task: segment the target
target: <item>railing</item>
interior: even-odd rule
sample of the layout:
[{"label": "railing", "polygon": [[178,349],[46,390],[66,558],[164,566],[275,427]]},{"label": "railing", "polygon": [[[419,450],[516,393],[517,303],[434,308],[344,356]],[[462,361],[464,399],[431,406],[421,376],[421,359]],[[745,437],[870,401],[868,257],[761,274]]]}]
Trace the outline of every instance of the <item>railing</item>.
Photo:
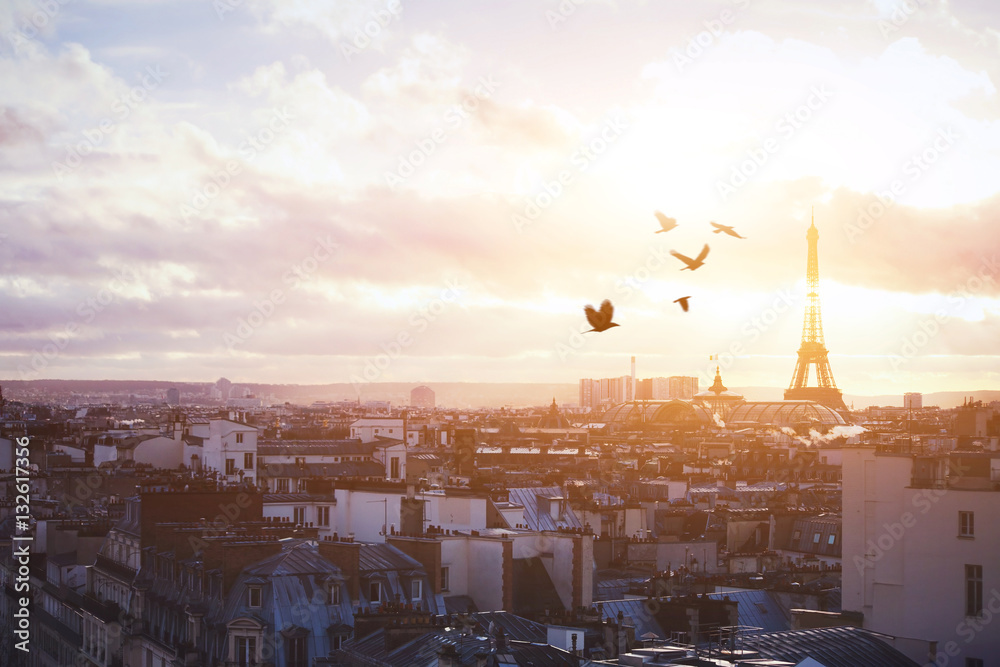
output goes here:
[{"label": "railing", "polygon": [[137,570],[130,567],[101,554],[96,555],[95,563],[101,570],[117,576],[129,582],[136,577]]}]

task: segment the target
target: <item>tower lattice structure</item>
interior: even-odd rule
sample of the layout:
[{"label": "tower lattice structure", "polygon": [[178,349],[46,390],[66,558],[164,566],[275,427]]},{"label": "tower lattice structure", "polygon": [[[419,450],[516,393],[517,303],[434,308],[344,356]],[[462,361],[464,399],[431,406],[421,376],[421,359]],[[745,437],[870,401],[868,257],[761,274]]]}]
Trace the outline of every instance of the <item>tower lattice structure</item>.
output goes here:
[{"label": "tower lattice structure", "polygon": [[[789,387],[784,394],[785,400],[811,400],[835,409],[846,409],[841,392],[836,386],[830,366],[822,328],[822,320],[819,297],[818,243],[819,233],[813,218],[807,233],[808,246],[807,269],[807,299],[802,338],[795,370]],[[810,366],[815,366],[816,387],[809,387]]]}]

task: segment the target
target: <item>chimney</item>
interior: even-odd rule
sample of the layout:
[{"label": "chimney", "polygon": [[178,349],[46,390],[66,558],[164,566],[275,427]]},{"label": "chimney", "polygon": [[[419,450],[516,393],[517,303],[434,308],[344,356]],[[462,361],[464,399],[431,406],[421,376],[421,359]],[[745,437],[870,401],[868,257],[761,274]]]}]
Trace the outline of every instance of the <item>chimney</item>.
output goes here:
[{"label": "chimney", "polygon": [[635,356],[631,356],[631,400],[633,401],[637,400],[636,391],[636,360]]}]

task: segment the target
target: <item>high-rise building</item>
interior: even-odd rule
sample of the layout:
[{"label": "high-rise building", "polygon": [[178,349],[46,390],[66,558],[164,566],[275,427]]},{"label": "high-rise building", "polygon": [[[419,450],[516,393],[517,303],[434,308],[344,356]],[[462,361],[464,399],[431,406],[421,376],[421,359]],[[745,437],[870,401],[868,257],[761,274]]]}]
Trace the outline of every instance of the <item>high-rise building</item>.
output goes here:
[{"label": "high-rise building", "polygon": [[592,379],[580,379],[580,406],[590,408],[594,410],[633,400],[632,393],[632,378],[628,375],[614,378]]},{"label": "high-rise building", "polygon": [[903,397],[904,403],[904,408],[909,409],[918,409],[922,408],[922,393],[916,392],[906,392]]},{"label": "high-rise building", "polygon": [[180,403],[180,394],[179,389],[175,388],[169,388],[166,393],[166,403],[171,406],[178,406]]},{"label": "high-rise building", "polygon": [[672,376],[667,378],[668,384],[667,393],[667,397],[671,399],[678,399],[691,400],[699,391],[699,382],[697,377],[683,376]]}]

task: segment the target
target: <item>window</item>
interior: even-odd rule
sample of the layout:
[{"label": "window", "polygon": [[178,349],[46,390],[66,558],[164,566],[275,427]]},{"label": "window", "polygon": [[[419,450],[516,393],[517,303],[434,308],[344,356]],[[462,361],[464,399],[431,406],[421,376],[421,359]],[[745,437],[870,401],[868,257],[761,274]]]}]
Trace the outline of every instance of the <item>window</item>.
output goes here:
[{"label": "window", "polygon": [[399,457],[392,457],[390,460],[390,479],[398,479],[400,476],[400,462]]},{"label": "window", "polygon": [[798,541],[801,537],[801,530],[795,530],[793,534],[793,538],[791,538],[795,541]]},{"label": "window", "polygon": [[295,457],[295,465],[299,467],[303,467],[305,464],[305,457]]},{"label": "window", "polygon": [[441,567],[441,591],[449,591],[449,567]]},{"label": "window", "polygon": [[974,512],[968,511],[959,511],[959,537],[969,538],[974,537]]},{"label": "window", "polygon": [[261,588],[257,586],[252,586],[248,588],[248,606],[252,608],[261,608]]},{"label": "window", "polygon": [[340,587],[339,583],[335,582],[331,582],[328,589],[329,593],[328,599],[330,605],[339,605],[341,602]]},{"label": "window", "polygon": [[837,534],[833,533],[829,535],[828,540],[828,545],[834,545],[836,542],[836,535]]},{"label": "window", "polygon": [[415,580],[411,582],[411,602],[421,600],[423,596],[422,593],[422,580]]},{"label": "window", "polygon": [[225,475],[231,475],[235,474],[235,460],[231,458],[227,458],[225,465]]},{"label": "window", "polygon": [[248,470],[252,470],[254,467],[254,453],[244,453],[244,469]]},{"label": "window", "polygon": [[302,636],[298,637],[286,638],[286,664],[289,667],[307,667],[307,658],[306,637]]},{"label": "window", "polygon": [[815,532],[813,536],[813,544],[818,544],[820,541],[821,534],[819,532]]},{"label": "window", "polygon": [[965,567],[966,593],[966,616],[977,616],[981,615],[983,607],[982,600],[982,592],[983,578],[981,565],[967,565]]},{"label": "window", "polygon": [[318,525],[323,526],[329,526],[330,507],[326,506],[321,506],[317,508],[318,512],[318,516],[317,521]]},{"label": "window", "polygon": [[984,667],[984,660],[979,658],[965,658],[965,667]]},{"label": "window", "polygon": [[276,493],[289,493],[289,478],[278,478],[276,481]]},{"label": "window", "polygon": [[381,601],[382,593],[382,587],[380,582],[370,582],[369,587],[369,599],[372,604],[377,603]]},{"label": "window", "polygon": [[305,512],[306,508],[303,506],[293,507],[293,523],[300,525],[305,525]]},{"label": "window", "polygon": [[235,660],[239,667],[249,667],[257,662],[256,647],[256,637],[237,636],[235,639]]},{"label": "window", "polygon": [[236,433],[236,443],[241,445],[244,441],[244,434],[242,433]]}]

